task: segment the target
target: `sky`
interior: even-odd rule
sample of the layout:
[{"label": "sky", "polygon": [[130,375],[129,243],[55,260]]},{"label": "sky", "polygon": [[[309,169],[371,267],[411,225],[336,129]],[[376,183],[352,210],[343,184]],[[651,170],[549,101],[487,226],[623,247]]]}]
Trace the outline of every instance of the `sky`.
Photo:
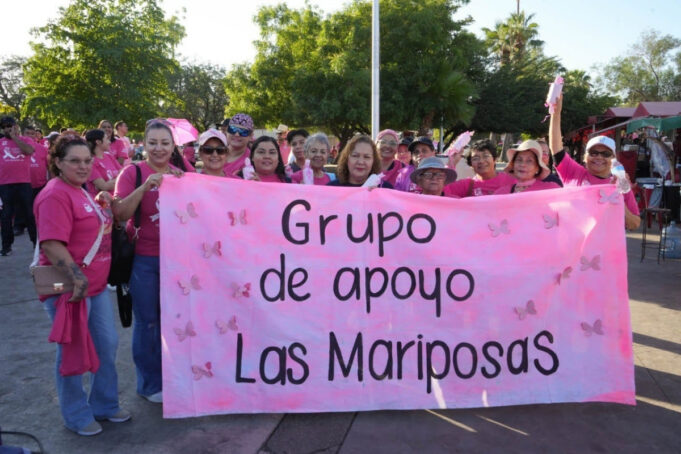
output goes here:
[{"label": "sky", "polygon": [[[540,37],[545,43],[545,54],[558,57],[567,69],[582,69],[595,76],[595,71],[614,57],[624,55],[644,31],[652,29],[681,38],[681,29],[678,24],[681,17],[681,0],[538,0],[520,0],[521,9],[534,14],[534,22],[538,23]],[[169,14],[177,14],[186,29],[186,36],[178,49],[181,57],[193,63],[212,63],[229,69],[234,64],[252,61],[255,53],[252,42],[259,38],[259,31],[252,19],[261,5],[273,5],[281,2],[258,0],[236,2],[232,0],[158,0]],[[9,0],[3,8],[3,25],[4,45],[0,51],[0,57],[15,54],[28,56],[31,52],[29,44],[31,28],[41,26],[57,16],[59,6],[66,6],[69,0]],[[459,9],[455,18],[473,17],[473,22],[468,29],[482,37],[482,27],[493,28],[495,23],[505,20],[516,8],[516,0],[471,0],[469,4]],[[349,2],[341,0],[308,0],[310,4],[318,6],[324,13],[333,13]],[[302,8],[305,0],[287,0],[286,4],[291,8]]]}]

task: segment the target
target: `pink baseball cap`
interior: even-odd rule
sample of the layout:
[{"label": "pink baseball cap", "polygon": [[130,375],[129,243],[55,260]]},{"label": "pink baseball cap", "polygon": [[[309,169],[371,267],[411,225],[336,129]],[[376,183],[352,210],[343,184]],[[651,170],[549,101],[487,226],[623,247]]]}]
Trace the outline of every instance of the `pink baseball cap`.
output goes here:
[{"label": "pink baseball cap", "polygon": [[216,129],[212,128],[203,132],[199,137],[199,146],[203,146],[206,142],[212,138],[215,138],[219,140],[227,147],[227,140],[225,135],[220,131]]}]

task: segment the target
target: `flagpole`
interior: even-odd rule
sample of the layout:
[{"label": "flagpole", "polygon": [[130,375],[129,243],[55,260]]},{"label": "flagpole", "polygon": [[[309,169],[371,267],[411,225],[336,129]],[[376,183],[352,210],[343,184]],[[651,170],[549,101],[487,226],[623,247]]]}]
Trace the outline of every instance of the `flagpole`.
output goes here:
[{"label": "flagpole", "polygon": [[372,111],[371,126],[371,134],[374,141],[379,131],[380,124],[379,120],[380,116],[380,86],[379,82],[380,76],[380,59],[379,12],[379,0],[373,0],[372,17],[372,89],[371,107]]}]

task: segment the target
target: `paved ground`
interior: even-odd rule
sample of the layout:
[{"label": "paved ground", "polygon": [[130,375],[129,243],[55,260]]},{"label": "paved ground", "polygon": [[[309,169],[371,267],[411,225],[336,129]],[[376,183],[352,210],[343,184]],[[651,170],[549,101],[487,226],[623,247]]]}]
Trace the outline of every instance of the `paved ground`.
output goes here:
[{"label": "paved ground", "polygon": [[[120,338],[118,361],[122,405],[134,413],[133,421],[121,424],[104,423],[104,433],[92,438],[81,438],[64,428],[59,414],[53,380],[55,346],[46,341],[50,326],[47,316],[35,297],[27,267],[32,253],[27,236],[17,238],[14,257],[0,259],[0,425],[4,431],[27,431],[40,439],[47,453],[337,453],[418,453],[433,452],[500,453],[552,452],[681,453],[681,261],[671,261],[658,265],[653,251],[640,263],[640,234],[631,234],[628,238],[630,291],[636,371],[637,403],[635,407],[611,404],[561,404],[444,411],[388,411],[322,414],[274,414],[219,416],[177,420],[162,420],[160,407],[136,397],[130,348],[131,330],[119,328]],[[37,446],[27,438],[5,435],[2,442],[37,450]]]}]

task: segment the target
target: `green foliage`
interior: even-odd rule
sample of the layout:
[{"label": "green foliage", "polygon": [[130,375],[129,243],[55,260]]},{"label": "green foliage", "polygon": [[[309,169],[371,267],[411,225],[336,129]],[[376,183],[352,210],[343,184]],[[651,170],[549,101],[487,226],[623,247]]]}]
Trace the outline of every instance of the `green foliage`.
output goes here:
[{"label": "green foliage", "polygon": [[72,126],[77,128],[90,127],[104,117],[111,120],[125,119],[132,129],[141,129],[147,119],[158,115],[160,103],[174,99],[168,88],[168,76],[179,69],[173,51],[184,35],[184,30],[175,16],[167,19],[155,0],[72,0],[68,7],[60,9],[59,17],[33,32],[36,39],[32,44],[34,53],[25,65],[25,102],[22,111],[43,118],[50,125]]},{"label": "green foliage", "polygon": [[208,64],[183,64],[179,71],[172,74],[169,81],[170,89],[174,95],[174,101],[164,104],[162,115],[164,117],[186,118],[200,130],[205,130],[212,124],[222,122],[225,106],[230,102],[223,87],[223,79],[226,71],[221,67]]},{"label": "green foliage", "polygon": [[661,36],[657,31],[652,30],[642,33],[640,40],[631,48],[626,56],[620,56],[615,58],[604,68],[599,83],[612,94],[621,95],[630,106],[642,101],[665,101],[678,100],[681,95],[681,52],[672,55],[681,45],[681,40],[668,35]]},{"label": "green foliage", "polygon": [[511,14],[505,22],[497,22],[494,29],[482,28],[486,36],[486,43],[490,49],[499,59],[502,66],[511,63],[519,63],[528,56],[536,55],[540,54],[544,42],[538,39],[539,32],[537,23],[531,22],[535,14],[526,15],[524,11],[520,12]]},{"label": "green foliage", "polygon": [[3,106],[2,111],[4,115],[10,114],[18,118],[20,114],[20,110],[25,97],[22,91],[23,83],[23,66],[26,61],[25,57],[17,56],[8,56],[0,59],[0,102]]}]

